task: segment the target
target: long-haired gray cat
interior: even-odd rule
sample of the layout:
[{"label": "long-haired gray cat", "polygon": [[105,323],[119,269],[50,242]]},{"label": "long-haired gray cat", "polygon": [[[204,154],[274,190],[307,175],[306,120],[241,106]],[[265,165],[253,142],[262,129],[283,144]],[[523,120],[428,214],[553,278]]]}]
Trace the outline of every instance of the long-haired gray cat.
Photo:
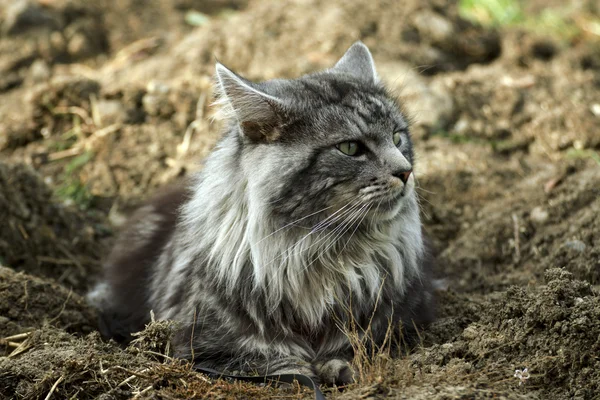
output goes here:
[{"label": "long-haired gray cat", "polygon": [[382,341],[390,325],[419,326],[432,319],[432,292],[415,190],[413,149],[406,119],[377,76],[371,54],[363,43],[355,43],[333,68],[291,80],[273,80],[254,84],[217,63],[218,104],[229,123],[224,136],[207,160],[204,168],[188,187],[161,195],[139,210],[121,236],[105,266],[105,278],[88,297],[101,310],[104,334],[126,340],[130,333],[143,329],[152,309],[158,319],[175,319],[180,327],[173,343],[176,356],[191,359],[199,366],[223,370],[268,373],[302,373],[326,383],[344,384],[352,380],[352,347],[345,332],[353,322],[361,333],[369,327],[374,342]]}]

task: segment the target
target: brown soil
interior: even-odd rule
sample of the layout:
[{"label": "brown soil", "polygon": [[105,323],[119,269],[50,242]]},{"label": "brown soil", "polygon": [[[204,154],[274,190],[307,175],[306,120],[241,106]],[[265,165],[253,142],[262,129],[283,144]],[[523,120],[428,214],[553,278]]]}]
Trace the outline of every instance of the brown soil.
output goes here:
[{"label": "brown soil", "polygon": [[101,254],[104,248],[99,243],[102,237],[110,233],[109,226],[103,223],[103,216],[90,213],[84,215],[72,207],[67,207],[60,203],[52,201],[52,191],[30,167],[22,164],[0,164],[0,217],[3,222],[0,226],[0,258],[3,264],[8,265],[18,271],[23,271],[36,276],[51,278],[58,283],[81,292],[85,290],[89,284],[89,276],[99,269]]},{"label": "brown soil", "polygon": [[[419,160],[417,167],[425,227],[437,248],[439,262],[438,276],[447,288],[439,291],[439,319],[423,333],[421,345],[392,360],[385,352],[369,360],[356,360],[362,381],[328,396],[346,399],[387,398],[424,399],[493,398],[600,399],[600,79],[600,38],[592,29],[600,20],[600,11],[592,0],[565,9],[561,1],[548,4],[577,29],[576,34],[515,27],[483,28],[461,18],[454,2],[442,0],[391,2],[384,0],[335,1],[299,0],[293,2],[228,0],[129,1],[38,0],[0,1],[0,383],[0,398],[44,399],[51,391],[53,398],[270,398],[274,396],[310,398],[311,392],[297,387],[275,388],[212,380],[191,371],[188,365],[168,358],[171,325],[160,321],[151,324],[128,350],[101,339],[95,330],[95,314],[81,297],[94,281],[102,260],[127,212],[157,188],[192,174],[218,138],[220,125],[211,122],[211,78],[215,58],[250,78],[291,77],[331,65],[354,40],[361,39],[373,50],[380,76],[400,95],[414,120],[413,132]],[[529,2],[525,11],[535,16],[550,7],[542,0]],[[515,378],[515,371],[526,368],[529,379]]]}]

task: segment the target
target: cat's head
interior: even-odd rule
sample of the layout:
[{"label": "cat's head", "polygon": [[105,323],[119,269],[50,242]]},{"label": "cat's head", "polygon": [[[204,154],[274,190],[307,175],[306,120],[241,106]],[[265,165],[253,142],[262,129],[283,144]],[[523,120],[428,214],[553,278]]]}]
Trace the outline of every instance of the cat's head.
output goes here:
[{"label": "cat's head", "polygon": [[217,102],[234,127],[230,134],[235,134],[239,145],[241,172],[246,176],[249,207],[259,207],[270,216],[278,219],[278,224],[294,223],[309,228],[321,225],[357,224],[361,221],[389,221],[403,212],[409,202],[414,213],[414,197],[413,150],[407,121],[395,99],[390,96],[377,76],[372,56],[364,44],[356,42],[332,68],[291,80],[273,80],[257,83],[251,82],[237,75],[221,64],[216,65],[217,88],[220,92]]}]

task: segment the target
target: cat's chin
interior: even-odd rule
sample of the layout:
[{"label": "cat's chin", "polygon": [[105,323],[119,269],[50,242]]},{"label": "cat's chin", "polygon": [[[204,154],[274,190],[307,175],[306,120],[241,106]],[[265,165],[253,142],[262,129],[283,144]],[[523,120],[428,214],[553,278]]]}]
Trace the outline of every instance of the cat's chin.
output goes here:
[{"label": "cat's chin", "polygon": [[383,221],[387,221],[391,220],[395,218],[405,210],[410,198],[412,195],[412,190],[406,190],[388,198],[383,200],[376,207],[371,210],[373,220]]}]

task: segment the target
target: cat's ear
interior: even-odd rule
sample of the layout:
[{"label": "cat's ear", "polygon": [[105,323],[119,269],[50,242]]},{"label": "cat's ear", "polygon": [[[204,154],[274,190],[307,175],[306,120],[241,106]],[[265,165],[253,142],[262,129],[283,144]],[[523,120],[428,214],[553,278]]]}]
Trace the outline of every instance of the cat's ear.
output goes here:
[{"label": "cat's ear", "polygon": [[281,121],[284,109],[282,101],[276,97],[270,95],[259,89],[257,85],[239,76],[220,63],[216,63],[217,92],[217,105],[221,106],[220,113],[226,117],[237,119],[243,134],[254,141],[273,141],[279,138]]},{"label": "cat's ear", "polygon": [[359,41],[357,41],[351,46],[333,68],[336,71],[352,75],[359,79],[369,82],[374,83],[378,81],[375,65],[371,54],[366,45]]}]

